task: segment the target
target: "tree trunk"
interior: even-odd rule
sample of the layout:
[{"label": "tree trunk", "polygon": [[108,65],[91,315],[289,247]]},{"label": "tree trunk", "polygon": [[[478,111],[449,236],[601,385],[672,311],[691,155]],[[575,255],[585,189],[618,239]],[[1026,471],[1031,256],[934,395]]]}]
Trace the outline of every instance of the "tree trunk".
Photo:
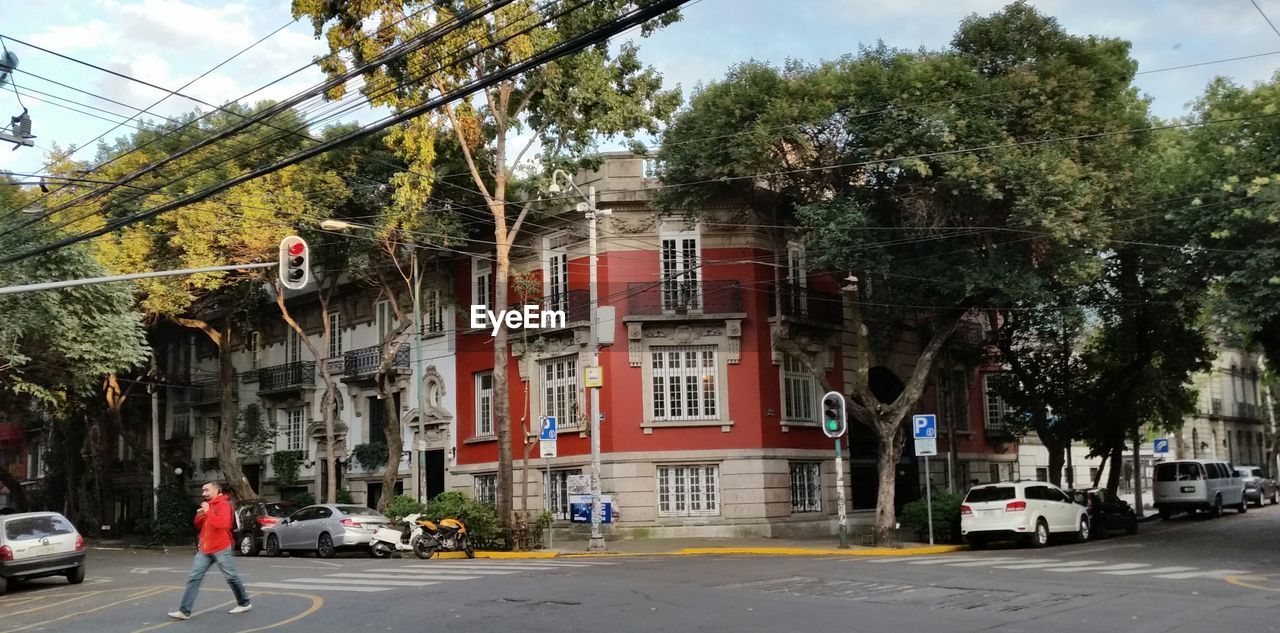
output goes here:
[{"label": "tree trunk", "polygon": [[391,390],[393,378],[394,365],[392,364],[388,371],[380,372],[379,379],[379,393],[382,398],[386,419],[384,426],[388,452],[387,464],[384,470],[382,481],[383,492],[379,500],[377,510],[384,511],[394,495],[395,484],[398,480],[399,466],[402,457],[403,443],[401,429],[401,425],[394,395]]},{"label": "tree trunk", "polygon": [[1058,487],[1062,487],[1062,474],[1065,461],[1065,453],[1066,449],[1065,442],[1059,444],[1055,439],[1053,444],[1048,441],[1044,442],[1046,448],[1049,454],[1048,467],[1050,483]]},{"label": "tree trunk", "polygon": [[894,533],[896,520],[895,509],[895,498],[896,470],[900,462],[905,440],[905,434],[901,432],[901,425],[880,421],[882,431],[878,447],[878,483],[875,521],[876,543],[891,543],[890,536]]},{"label": "tree trunk", "polygon": [[[498,448],[497,499],[497,513],[502,527],[504,539],[509,546],[512,542],[513,474],[512,430],[508,386],[509,337],[506,327],[497,327],[494,339],[494,363],[493,372],[494,411]],[[500,202],[490,206],[498,226],[496,233],[498,243],[496,247],[497,262],[494,285],[495,314],[501,314],[508,306],[507,294],[510,268],[504,205]]]},{"label": "tree trunk", "polygon": [[220,422],[218,442],[218,454],[219,464],[226,481],[238,499],[243,500],[256,498],[256,494],[242,470],[240,456],[236,450],[235,439],[238,423],[238,414],[234,397],[237,386],[235,371],[232,362],[232,326],[229,318],[223,325],[221,336],[215,342],[218,346],[220,409]]},{"label": "tree trunk", "polygon": [[322,290],[320,294],[322,333],[321,345],[319,349],[310,340],[301,326],[291,315],[285,302],[285,290],[281,284],[276,284],[276,303],[286,324],[295,331],[317,364],[325,390],[322,396],[321,410],[325,433],[325,462],[327,475],[325,489],[321,492],[323,503],[336,503],[336,456],[335,452],[338,391],[337,381],[333,376],[327,363],[321,360],[320,349],[329,350],[329,342],[334,334],[330,331],[329,308],[329,295],[332,291],[332,286],[327,290]]},{"label": "tree trunk", "polygon": [[30,503],[19,481],[6,469],[0,467],[0,483],[9,490],[14,503],[18,512],[27,512],[32,510]]},{"label": "tree trunk", "polygon": [[1114,494],[1118,489],[1120,480],[1122,475],[1123,458],[1122,454],[1124,449],[1123,440],[1113,445],[1110,450],[1110,467],[1107,472],[1107,482],[1106,487],[1108,491]]}]

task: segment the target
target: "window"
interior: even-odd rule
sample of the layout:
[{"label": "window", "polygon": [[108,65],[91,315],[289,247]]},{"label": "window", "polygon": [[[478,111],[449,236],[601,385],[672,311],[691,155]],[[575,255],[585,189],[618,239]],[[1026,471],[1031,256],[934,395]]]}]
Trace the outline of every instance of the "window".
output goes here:
[{"label": "window", "polygon": [[261,333],[258,331],[253,331],[250,335],[249,352],[251,368],[255,370],[259,368],[261,360],[262,344]]},{"label": "window", "polygon": [[652,372],[652,394],[653,414],[654,420],[714,420],[719,418],[718,397],[718,368],[716,346],[655,346],[650,349],[650,360]]},{"label": "window", "polygon": [[805,254],[803,244],[795,242],[788,243],[786,280],[788,292],[782,297],[788,313],[803,316],[808,314],[805,290],[807,286],[807,270]]},{"label": "window", "polygon": [[576,355],[572,355],[541,361],[539,365],[540,369],[542,404],[542,415],[556,417],[558,426],[562,428],[579,426],[580,415],[578,380],[578,359]]},{"label": "window", "polygon": [[306,452],[304,421],[305,411],[301,408],[289,409],[286,413],[285,438],[285,450]]},{"label": "window", "polygon": [[43,457],[44,447],[42,442],[33,442],[30,446],[28,453],[27,477],[33,479],[38,479],[44,477],[44,466]]},{"label": "window", "polygon": [[342,356],[344,350],[342,325],[341,320],[341,314],[337,312],[332,312],[328,315],[329,327],[329,343],[328,358],[338,358]]},{"label": "window", "polygon": [[568,311],[568,269],[567,236],[563,235],[559,235],[544,238],[544,278],[546,282],[547,310]]},{"label": "window", "polygon": [[[388,418],[385,399],[370,395],[367,399],[368,405],[368,416],[369,432],[366,442],[386,442],[386,427],[388,423]],[[400,393],[396,392],[392,394],[394,410],[398,412],[400,408]]]},{"label": "window", "polygon": [[476,475],[474,481],[474,497],[476,501],[491,504],[496,504],[496,474],[485,474],[481,475]]},{"label": "window", "polygon": [[495,307],[494,277],[493,268],[491,262],[485,258],[475,257],[472,261],[472,305],[483,305],[491,310]]},{"label": "window", "polygon": [[399,324],[390,301],[385,300],[375,303],[375,324],[377,329],[379,342],[383,343],[388,341],[390,336],[398,329]]},{"label": "window", "polygon": [[1089,481],[1090,485],[1098,479],[1098,475],[1099,469],[1096,467],[1089,467]]},{"label": "window", "polygon": [[170,428],[170,437],[191,437],[191,415],[188,413],[174,414]]},{"label": "window", "polygon": [[422,296],[422,307],[423,311],[421,336],[426,336],[430,334],[444,332],[444,307],[439,289],[426,289]]},{"label": "window", "polygon": [[301,361],[302,357],[301,351],[302,347],[301,337],[297,334],[299,333],[290,326],[287,331],[286,348],[286,363],[297,363]]},{"label": "window", "polygon": [[[970,490],[965,498],[965,502],[974,503],[980,503],[1004,501],[1015,499],[1016,493],[1015,489],[1011,486],[986,486],[982,487],[976,487]],[[1027,492],[1026,498],[1030,498],[1030,487]]]},{"label": "window", "polygon": [[996,431],[1003,430],[1005,426],[1003,419],[1006,411],[1006,405],[996,389],[996,382],[991,374],[983,376],[983,386],[985,397],[985,428],[989,431]]},{"label": "window", "polygon": [[783,400],[784,420],[808,422],[817,422],[815,404],[817,398],[817,391],[816,382],[813,375],[798,358],[790,354],[784,354],[783,359]]},{"label": "window", "polygon": [[582,474],[580,468],[571,470],[558,470],[550,472],[549,476],[544,476],[549,496],[550,510],[556,520],[570,520],[570,511],[568,485],[568,477]]},{"label": "window", "polygon": [[804,512],[821,512],[821,479],[819,463],[790,463],[791,508],[793,513]]},{"label": "window", "polygon": [[494,435],[494,423],[495,419],[494,408],[493,377],[491,372],[484,372],[475,374],[475,389],[476,437],[489,437]]},{"label": "window", "polygon": [[992,481],[997,482],[1001,481],[1001,476],[1000,471],[999,464],[989,464],[989,473]]},{"label": "window", "polygon": [[658,467],[659,516],[677,517],[719,515],[718,465],[681,465]]},{"label": "window", "polygon": [[699,268],[700,246],[698,234],[696,230],[662,235],[660,255],[662,298],[664,312],[676,312],[695,311],[701,309],[700,274]]},{"label": "window", "polygon": [[1035,470],[1035,477],[1036,481],[1048,481],[1048,472],[1047,468],[1043,467],[1036,467]]}]

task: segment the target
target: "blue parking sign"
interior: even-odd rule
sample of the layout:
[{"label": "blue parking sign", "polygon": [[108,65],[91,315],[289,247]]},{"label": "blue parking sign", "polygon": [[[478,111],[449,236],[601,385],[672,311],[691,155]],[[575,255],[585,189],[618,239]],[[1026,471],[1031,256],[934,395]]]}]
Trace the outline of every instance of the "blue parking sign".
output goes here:
[{"label": "blue parking sign", "polygon": [[936,427],[936,415],[931,414],[913,415],[913,439],[927,439],[936,438],[937,434]]},{"label": "blue parking sign", "polygon": [[1167,454],[1169,451],[1169,440],[1166,438],[1158,438],[1153,440],[1153,453],[1160,454]]},{"label": "blue parking sign", "polygon": [[539,440],[543,441],[555,441],[557,438],[557,419],[553,416],[547,416],[542,418]]}]

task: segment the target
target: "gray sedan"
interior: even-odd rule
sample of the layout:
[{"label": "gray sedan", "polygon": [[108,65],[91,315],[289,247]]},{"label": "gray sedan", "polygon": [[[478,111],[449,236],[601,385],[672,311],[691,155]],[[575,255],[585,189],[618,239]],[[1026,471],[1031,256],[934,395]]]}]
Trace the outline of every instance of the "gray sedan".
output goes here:
[{"label": "gray sedan", "polygon": [[1269,501],[1273,504],[1280,502],[1280,491],[1275,480],[1267,477],[1261,468],[1253,466],[1236,466],[1235,470],[1244,482],[1245,488],[1244,496],[1246,501],[1253,503],[1260,507]]},{"label": "gray sedan", "polygon": [[303,507],[266,532],[266,550],[269,556],[278,556],[286,551],[295,554],[312,551],[322,558],[330,558],[339,550],[367,549],[374,534],[378,528],[390,524],[390,520],[375,510],[361,506],[342,504],[323,504]]}]

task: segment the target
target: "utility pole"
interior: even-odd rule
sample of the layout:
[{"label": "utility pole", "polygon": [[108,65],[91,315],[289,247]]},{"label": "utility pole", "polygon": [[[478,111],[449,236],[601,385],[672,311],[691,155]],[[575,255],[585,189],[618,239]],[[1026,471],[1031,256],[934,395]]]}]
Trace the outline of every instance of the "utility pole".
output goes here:
[{"label": "utility pole", "polygon": [[1135,428],[1132,435],[1133,447],[1133,458],[1134,462],[1133,477],[1134,496],[1135,496],[1133,508],[1137,517],[1141,518],[1145,514],[1143,498],[1143,492],[1142,485],[1143,479],[1141,455],[1141,444],[1140,429]]},{"label": "utility pole", "polygon": [[[602,532],[601,479],[600,404],[600,387],[589,387],[590,395],[591,473],[591,534],[588,547],[588,551],[604,551],[605,541]],[[598,305],[598,263],[597,216],[601,214],[596,205],[596,194],[594,186],[588,186],[585,214],[589,230],[589,283],[590,301],[589,306],[590,324],[588,350],[590,367],[600,368],[599,359]]]},{"label": "utility pole", "polygon": [[152,457],[153,511],[152,515],[153,521],[158,515],[158,504],[161,481],[160,472],[160,408],[158,386],[155,382],[157,375],[157,363],[153,354],[151,360],[151,383],[148,387],[151,397],[151,441]]},{"label": "utility pole", "polygon": [[418,418],[418,437],[414,444],[416,457],[414,467],[418,481],[418,495],[420,503],[427,503],[426,478],[424,466],[425,455],[420,442],[425,441],[425,422],[426,404],[425,391],[423,383],[425,375],[423,365],[425,353],[422,342],[423,329],[421,303],[421,276],[418,252],[412,251],[411,273],[413,289],[412,297],[415,332],[411,338],[415,361],[414,372],[414,385],[417,398]]}]

